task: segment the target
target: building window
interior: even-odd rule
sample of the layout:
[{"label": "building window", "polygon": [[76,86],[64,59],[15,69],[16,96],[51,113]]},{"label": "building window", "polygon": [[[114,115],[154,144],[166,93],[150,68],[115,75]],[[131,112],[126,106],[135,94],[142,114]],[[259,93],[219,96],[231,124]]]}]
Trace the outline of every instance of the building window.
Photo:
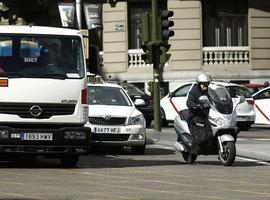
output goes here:
[{"label": "building window", "polygon": [[[149,2],[140,3],[136,2],[130,2],[128,3],[129,21],[129,49],[140,49],[143,42],[142,39],[142,28],[141,15],[145,13],[145,12],[149,12],[151,15],[151,1],[147,1]],[[161,11],[167,7],[167,2],[161,1],[159,1],[158,4],[158,11],[160,17],[160,15]],[[159,25],[160,23],[160,18],[158,23]],[[150,23],[150,28],[151,26],[151,21]],[[159,33],[160,31],[160,26],[159,28]],[[151,32],[151,27],[150,30]]]},{"label": "building window", "polygon": [[203,10],[203,42],[204,46],[248,46],[248,22],[247,24],[248,19],[247,15],[248,11],[248,1],[244,0],[205,0],[202,2]]}]

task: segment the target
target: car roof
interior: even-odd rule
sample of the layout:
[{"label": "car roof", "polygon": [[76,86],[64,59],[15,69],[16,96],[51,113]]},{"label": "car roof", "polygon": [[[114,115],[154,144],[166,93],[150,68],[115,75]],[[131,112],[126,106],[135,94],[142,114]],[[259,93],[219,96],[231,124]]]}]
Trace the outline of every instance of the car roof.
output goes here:
[{"label": "car roof", "polygon": [[[211,81],[212,84],[220,85],[225,87],[226,86],[239,86],[244,87],[238,84],[229,82],[221,81]],[[194,81],[188,81],[186,82],[182,82],[180,86],[188,84],[194,84],[198,82]]]},{"label": "car roof", "polygon": [[98,86],[107,87],[111,87],[122,88],[123,90],[123,87],[115,83],[104,82],[102,83],[92,83],[90,82],[86,85],[89,86]]},{"label": "car roof", "polygon": [[262,89],[251,95],[254,96],[255,96],[260,93],[266,91],[264,90],[268,90],[270,87],[270,86],[267,87]]},{"label": "car roof", "polygon": [[224,86],[240,86],[243,87],[241,85],[234,83],[222,81],[212,81],[212,83]]},{"label": "car roof", "polygon": [[250,83],[246,84],[240,84],[244,86],[253,88],[254,86],[254,88],[259,87],[265,87],[265,85],[263,84],[253,84]]}]

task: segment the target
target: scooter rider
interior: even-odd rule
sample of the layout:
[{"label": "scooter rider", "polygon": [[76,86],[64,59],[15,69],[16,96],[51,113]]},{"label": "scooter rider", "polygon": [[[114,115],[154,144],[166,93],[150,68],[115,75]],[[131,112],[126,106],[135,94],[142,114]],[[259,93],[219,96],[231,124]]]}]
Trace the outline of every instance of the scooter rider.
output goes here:
[{"label": "scooter rider", "polygon": [[206,73],[201,73],[197,75],[196,80],[197,84],[195,84],[189,93],[187,100],[187,104],[186,102],[188,108],[191,112],[191,117],[189,118],[188,125],[189,129],[191,133],[193,142],[192,145],[189,157],[188,158],[192,159],[193,154],[198,155],[200,151],[200,149],[206,147],[210,144],[212,136],[212,132],[211,125],[207,118],[209,113],[210,108],[209,105],[205,105],[200,102],[199,98],[205,95],[209,97],[208,94],[208,87],[211,81],[211,76]]}]

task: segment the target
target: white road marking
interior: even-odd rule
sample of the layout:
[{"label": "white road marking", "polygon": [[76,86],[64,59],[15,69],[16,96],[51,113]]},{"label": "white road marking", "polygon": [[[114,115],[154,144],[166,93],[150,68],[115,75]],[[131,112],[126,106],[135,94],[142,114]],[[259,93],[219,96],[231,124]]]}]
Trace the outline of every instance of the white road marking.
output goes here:
[{"label": "white road marking", "polygon": [[269,166],[270,166],[270,163],[268,162],[266,162],[254,159],[242,157],[237,156],[236,158],[242,160],[246,161],[253,162],[264,165]]}]

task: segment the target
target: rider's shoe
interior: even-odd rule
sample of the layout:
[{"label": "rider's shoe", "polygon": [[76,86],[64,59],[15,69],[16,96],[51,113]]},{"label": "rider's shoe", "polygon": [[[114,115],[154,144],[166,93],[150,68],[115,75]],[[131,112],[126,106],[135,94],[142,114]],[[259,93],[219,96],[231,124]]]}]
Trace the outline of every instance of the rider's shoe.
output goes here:
[{"label": "rider's shoe", "polygon": [[177,141],[175,144],[175,149],[180,152],[183,152],[184,151],[184,147],[181,143]]}]

